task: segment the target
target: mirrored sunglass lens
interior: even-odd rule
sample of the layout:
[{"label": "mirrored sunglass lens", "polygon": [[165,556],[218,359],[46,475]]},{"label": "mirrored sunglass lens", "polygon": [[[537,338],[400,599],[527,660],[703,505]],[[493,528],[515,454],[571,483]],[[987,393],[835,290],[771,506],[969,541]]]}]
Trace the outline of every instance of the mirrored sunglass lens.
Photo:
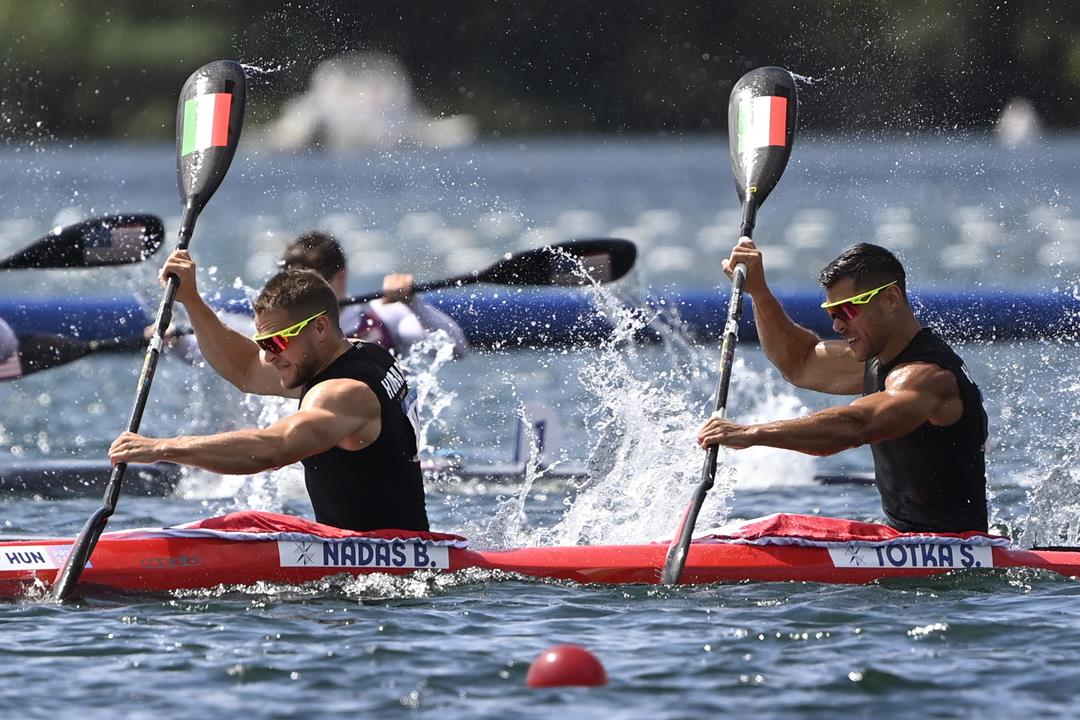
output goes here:
[{"label": "mirrored sunglass lens", "polygon": [[260,348],[268,352],[277,354],[284,350],[288,345],[288,341],[280,335],[277,335],[261,339],[256,341]]},{"label": "mirrored sunglass lens", "polygon": [[847,321],[852,319],[857,316],[858,312],[852,304],[848,303],[845,303],[829,309],[829,314],[832,318]]}]

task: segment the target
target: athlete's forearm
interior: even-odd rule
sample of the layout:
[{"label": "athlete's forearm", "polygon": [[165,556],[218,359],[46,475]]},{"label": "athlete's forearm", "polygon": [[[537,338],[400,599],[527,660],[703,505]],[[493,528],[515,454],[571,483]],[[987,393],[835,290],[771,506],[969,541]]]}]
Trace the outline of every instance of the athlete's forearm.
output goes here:
[{"label": "athlete's forearm", "polygon": [[158,446],[159,459],[196,467],[222,474],[250,474],[278,468],[302,460],[281,438],[264,430],[241,430],[206,436],[183,436],[159,439]]},{"label": "athlete's forearm", "polygon": [[850,406],[827,409],[799,418],[769,422],[747,426],[744,432],[747,445],[776,447],[818,456],[831,455],[869,442],[869,424],[865,414]]}]

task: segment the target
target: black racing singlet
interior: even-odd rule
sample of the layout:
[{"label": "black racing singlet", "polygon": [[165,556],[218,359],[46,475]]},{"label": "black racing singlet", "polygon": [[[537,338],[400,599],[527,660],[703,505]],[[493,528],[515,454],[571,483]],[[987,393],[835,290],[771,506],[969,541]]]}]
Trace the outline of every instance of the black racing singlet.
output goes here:
[{"label": "black racing singlet", "polygon": [[336,446],[322,453],[304,459],[306,487],[318,522],[341,528],[361,531],[379,529],[428,530],[424,490],[418,455],[415,431],[408,413],[413,412],[415,396],[409,389],[403,372],[388,352],[374,344],[359,342],[348,350],[304,386],[300,401],[316,384],[330,379],[347,378],[362,381],[372,389],[381,404],[381,431],[375,442],[359,451],[348,451]]},{"label": "black racing singlet", "polygon": [[951,426],[935,426],[927,422],[909,434],[897,439],[871,444],[875,467],[876,483],[888,525],[904,532],[958,532],[987,530],[985,452],[988,424],[980,390],[967,375],[963,362],[947,344],[928,329],[923,328],[896,358],[882,366],[875,357],[865,364],[863,395],[884,391],[887,374],[900,365],[915,362],[932,363],[950,371],[956,379],[963,404],[962,418]]}]

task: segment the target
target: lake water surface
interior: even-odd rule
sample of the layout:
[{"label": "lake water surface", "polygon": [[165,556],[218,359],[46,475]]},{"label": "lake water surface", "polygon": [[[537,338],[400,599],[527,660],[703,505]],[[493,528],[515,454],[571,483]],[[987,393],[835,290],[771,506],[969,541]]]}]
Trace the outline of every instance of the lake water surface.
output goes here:
[{"label": "lake water surface", "polygon": [[[311,716],[483,718],[898,717],[1071,717],[1080,645],[1080,588],[1074,580],[1021,571],[847,587],[789,583],[668,588],[579,586],[466,573],[442,578],[366,578],[305,587],[226,588],[151,598],[97,597],[63,607],[27,602],[0,606],[0,652],[5,661],[0,708],[9,717]],[[292,234],[315,227],[332,228],[349,250],[354,291],[376,286],[382,273],[405,268],[424,279],[481,268],[506,251],[574,237],[613,235],[633,238],[641,248],[640,268],[607,299],[612,309],[657,287],[726,289],[719,265],[735,238],[738,210],[723,137],[680,139],[578,139],[489,143],[455,150],[345,155],[278,155],[247,144],[197,226],[192,246],[204,290],[257,287]],[[479,546],[635,542],[669,537],[701,471],[693,436],[711,401],[719,348],[689,343],[667,329],[662,344],[478,353],[447,363],[426,354],[412,359],[425,402],[426,443],[431,453],[457,452],[466,463],[510,461],[517,418],[546,408],[562,428],[554,459],[590,467],[590,480],[580,485],[497,486],[443,482],[428,488],[433,527],[466,534]],[[903,255],[912,288],[1073,290],[1079,277],[1080,138],[1058,136],[1018,150],[999,148],[982,136],[925,138],[800,138],[785,176],[760,214],[757,234],[771,280],[778,288],[811,289],[817,270],[849,243],[879,241]],[[1020,343],[963,343],[957,346],[986,396],[991,423],[991,521],[1023,542],[1076,538],[1080,493],[1074,481],[1080,350],[1072,337]],[[0,253],[24,245],[58,222],[125,210],[158,213],[175,233],[179,208],[171,146],[94,145],[0,150]],[[102,456],[130,413],[140,358],[118,355],[90,358],[0,387],[0,459]],[[870,469],[865,450],[818,460],[781,451],[726,452],[699,526],[785,510],[875,519],[880,511],[872,487],[816,485],[813,474]],[[109,528],[161,525],[249,507],[311,515],[294,468],[256,477],[223,479],[192,472],[174,499],[123,497]],[[242,396],[203,369],[166,357],[159,368],[142,428],[149,434],[209,432],[270,420],[289,408]],[[79,273],[9,273],[0,280],[1,297],[135,294],[156,306],[159,291],[153,276],[163,255],[139,267]],[[754,345],[739,346],[729,414],[738,419],[787,417],[833,402],[786,386]],[[535,691],[524,686],[528,665],[544,647],[578,642],[600,656],[611,682],[604,688]],[[52,501],[13,497],[0,501],[4,533],[75,534],[99,499]]]}]

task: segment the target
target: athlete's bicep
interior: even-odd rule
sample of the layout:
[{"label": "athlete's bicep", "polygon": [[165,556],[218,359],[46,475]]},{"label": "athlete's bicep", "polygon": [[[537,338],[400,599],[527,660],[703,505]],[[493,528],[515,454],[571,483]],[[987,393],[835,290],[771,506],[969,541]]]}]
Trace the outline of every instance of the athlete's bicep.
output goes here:
[{"label": "athlete's bicep", "polygon": [[[330,388],[322,388],[326,383],[321,383],[307,395],[301,408],[295,413],[272,424],[265,432],[276,442],[284,465],[327,451],[337,445],[352,450],[360,449],[374,441],[378,434],[377,428],[371,438],[371,404],[363,401],[362,393],[332,392]],[[316,393],[320,388],[324,392]]]},{"label": "athlete's bicep", "polygon": [[370,387],[361,381],[348,379],[336,379],[319,383],[305,396],[301,406],[301,412],[308,410],[328,413],[332,419],[333,425],[327,429],[336,439],[334,445],[348,440],[349,449],[357,449],[375,441],[381,430],[381,406],[378,398]]},{"label": "athlete's bicep", "polygon": [[333,447],[339,442],[340,420],[321,407],[301,410],[272,424],[264,431],[277,445],[277,452],[280,459],[280,465],[287,465],[326,451]]},{"label": "athlete's bicep", "polygon": [[798,387],[833,394],[852,395],[862,393],[864,365],[855,358],[847,343],[837,340],[824,340],[817,343],[801,364],[798,373],[788,379]]},{"label": "athlete's bicep", "polygon": [[895,368],[887,377],[884,390],[857,399],[851,404],[866,413],[868,442],[875,442],[893,439],[906,435],[925,423],[934,421],[949,398],[950,385],[955,388],[955,379],[947,370],[927,363],[916,363]]}]

